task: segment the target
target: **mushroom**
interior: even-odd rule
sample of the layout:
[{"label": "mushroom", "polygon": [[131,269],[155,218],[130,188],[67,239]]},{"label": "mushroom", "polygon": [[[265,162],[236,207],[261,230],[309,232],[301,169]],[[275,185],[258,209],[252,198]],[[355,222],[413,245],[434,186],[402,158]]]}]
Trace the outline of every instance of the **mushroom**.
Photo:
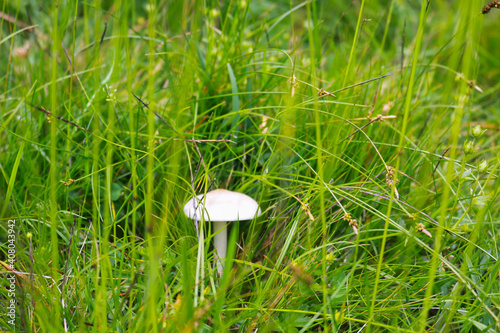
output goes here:
[{"label": "mushroom", "polygon": [[[261,211],[257,202],[250,197],[244,194],[223,189],[218,189],[207,193],[205,197],[203,193],[189,200],[184,207],[184,212],[188,218],[192,219],[210,221],[213,223],[214,245],[218,259],[225,259],[227,248],[227,230],[226,226],[227,222],[249,220],[260,215]],[[222,274],[224,264],[218,260],[217,267],[219,274]]]}]

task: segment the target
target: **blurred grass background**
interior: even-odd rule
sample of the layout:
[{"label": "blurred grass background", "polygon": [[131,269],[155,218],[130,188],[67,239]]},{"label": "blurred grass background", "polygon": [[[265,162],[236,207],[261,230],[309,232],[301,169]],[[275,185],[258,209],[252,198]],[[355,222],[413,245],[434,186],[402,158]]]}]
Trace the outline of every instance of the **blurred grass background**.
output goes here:
[{"label": "blurred grass background", "polygon": [[[113,332],[323,332],[496,332],[499,328],[499,220],[498,141],[499,118],[498,9],[482,15],[483,1],[294,1],[198,1],[58,1],[0,0],[0,221],[1,261],[7,263],[8,220],[16,220],[16,269],[3,264],[1,276],[16,275],[17,324],[13,326],[2,316],[0,326],[5,331],[42,332],[76,331]],[[216,273],[209,222],[201,222],[205,237],[198,238],[195,226],[181,211],[186,201],[196,194],[219,188],[242,192],[256,198],[264,212],[260,218],[230,225],[229,254],[222,277]],[[10,301],[5,287],[0,295],[2,307]]]}]

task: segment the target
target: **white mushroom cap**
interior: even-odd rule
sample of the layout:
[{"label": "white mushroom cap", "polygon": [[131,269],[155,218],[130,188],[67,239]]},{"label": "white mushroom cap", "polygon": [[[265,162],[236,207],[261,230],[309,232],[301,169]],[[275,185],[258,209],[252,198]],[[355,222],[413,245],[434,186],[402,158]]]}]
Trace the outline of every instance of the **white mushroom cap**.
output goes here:
[{"label": "white mushroom cap", "polygon": [[209,220],[213,222],[222,221],[234,221],[249,220],[261,214],[261,211],[257,202],[250,197],[244,194],[223,189],[217,189],[206,194],[206,199],[203,193],[188,201],[184,207],[184,212],[189,218],[194,219],[195,217],[195,206],[196,208],[196,217],[199,221],[203,215],[203,219],[207,221]]}]

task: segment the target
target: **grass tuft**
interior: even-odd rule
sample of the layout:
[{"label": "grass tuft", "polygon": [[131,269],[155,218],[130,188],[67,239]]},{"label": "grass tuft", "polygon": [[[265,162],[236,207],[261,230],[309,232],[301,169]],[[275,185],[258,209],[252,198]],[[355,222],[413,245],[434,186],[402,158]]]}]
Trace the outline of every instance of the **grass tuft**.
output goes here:
[{"label": "grass tuft", "polygon": [[[500,42],[496,1],[486,4],[478,0],[445,2],[357,1],[169,1],[33,1],[1,1],[0,6],[0,252],[2,283],[0,305],[8,311],[0,319],[0,327],[5,331],[182,332],[310,332],[329,331],[352,332],[495,332],[499,330],[499,150],[498,84],[500,72],[495,52]],[[259,201],[263,214],[253,220],[229,224],[228,254],[222,275],[217,272],[211,222],[189,220],[181,209],[192,196],[221,188],[244,193]]]}]

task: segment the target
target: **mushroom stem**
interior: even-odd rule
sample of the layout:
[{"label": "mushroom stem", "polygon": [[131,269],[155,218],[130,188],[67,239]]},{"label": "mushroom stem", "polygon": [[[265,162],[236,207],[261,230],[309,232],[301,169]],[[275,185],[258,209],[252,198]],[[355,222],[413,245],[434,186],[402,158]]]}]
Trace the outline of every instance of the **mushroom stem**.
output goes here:
[{"label": "mushroom stem", "polygon": [[219,275],[223,275],[222,274],[224,267],[224,259],[226,258],[227,246],[227,227],[226,229],[227,221],[216,221],[218,222],[213,222],[214,244],[215,249],[217,258],[223,260],[217,260],[217,268]]}]

